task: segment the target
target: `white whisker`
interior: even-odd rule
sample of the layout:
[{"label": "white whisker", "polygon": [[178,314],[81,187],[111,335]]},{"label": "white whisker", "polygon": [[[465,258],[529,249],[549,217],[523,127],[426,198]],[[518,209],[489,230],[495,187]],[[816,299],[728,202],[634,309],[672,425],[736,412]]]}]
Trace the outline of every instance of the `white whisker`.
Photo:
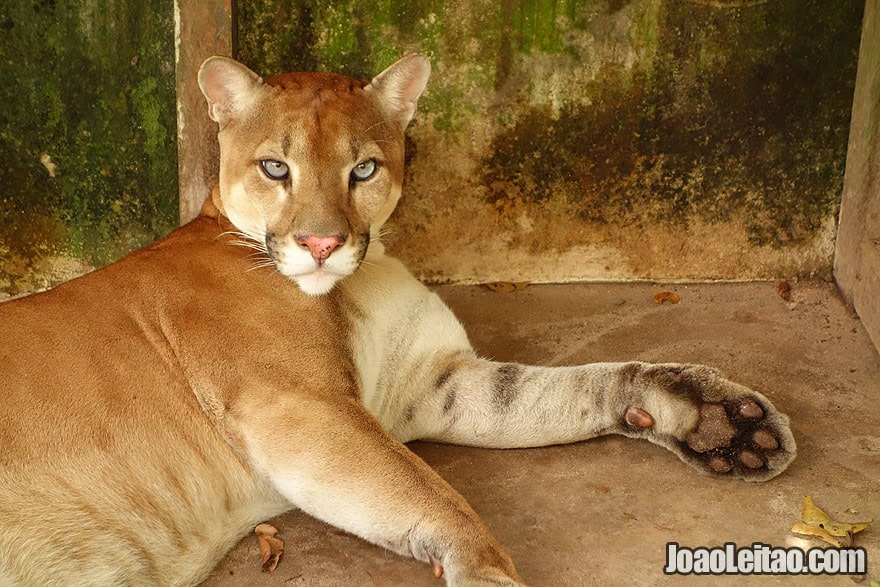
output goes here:
[{"label": "white whisker", "polygon": [[396,231],[392,228],[387,226],[383,226],[378,230],[375,238],[379,239],[392,234]]},{"label": "white whisker", "polygon": [[[245,272],[250,272],[259,269],[269,267],[273,267],[275,266],[274,262],[264,262],[262,263],[258,263],[252,266],[245,270]],[[276,269],[277,271],[277,266]]]},{"label": "white whisker", "polygon": [[226,231],[220,234],[217,238],[224,236],[233,236],[241,238],[247,240],[251,240],[255,242],[259,242],[262,238],[264,241],[264,234],[259,234],[255,236],[249,233],[237,230],[232,230],[230,231]]},{"label": "white whisker", "polygon": [[264,246],[259,246],[258,244],[240,241],[230,241],[229,244],[243,247],[252,249],[258,252],[269,254],[268,249]]}]

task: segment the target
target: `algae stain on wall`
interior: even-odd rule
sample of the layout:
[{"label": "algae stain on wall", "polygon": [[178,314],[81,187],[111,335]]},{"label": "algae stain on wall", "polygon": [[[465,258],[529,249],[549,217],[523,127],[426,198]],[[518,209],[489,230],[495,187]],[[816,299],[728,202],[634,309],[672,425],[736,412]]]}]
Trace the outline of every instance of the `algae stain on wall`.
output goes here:
[{"label": "algae stain on wall", "polygon": [[173,229],[177,222],[177,179],[174,82],[173,7],[171,0],[68,0],[13,0],[0,5],[0,231],[0,294],[15,294],[36,290],[109,262]]},{"label": "algae stain on wall", "polygon": [[841,190],[862,12],[862,0],[772,0],[764,3],[691,0],[636,0],[369,1],[326,2],[263,0],[240,5],[239,57],[265,75],[284,70],[325,69],[368,79],[402,54],[414,50],[429,53],[435,70],[410,134],[409,167],[404,199],[391,223],[390,247],[424,278],[437,281],[482,281],[496,279],[564,280],[621,278],[736,279],[805,274],[830,275],[837,205]]}]

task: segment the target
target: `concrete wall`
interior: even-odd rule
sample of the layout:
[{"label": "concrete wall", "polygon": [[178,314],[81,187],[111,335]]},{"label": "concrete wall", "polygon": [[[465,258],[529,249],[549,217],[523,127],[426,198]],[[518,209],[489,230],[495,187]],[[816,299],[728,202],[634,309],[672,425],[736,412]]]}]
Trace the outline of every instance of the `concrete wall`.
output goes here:
[{"label": "concrete wall", "polygon": [[[359,1],[254,0],[238,3],[239,57],[264,74],[301,69],[335,70],[367,78],[407,51],[422,50],[433,58],[434,76],[411,130],[406,194],[385,241],[423,278],[436,281],[628,279],[740,279],[800,275],[830,276],[862,11],[862,0],[637,0],[547,1],[433,0]],[[33,290],[110,260],[172,229],[177,218],[174,130],[174,15],[181,40],[177,79],[180,104],[182,218],[190,217],[216,170],[211,158],[212,132],[193,75],[205,54],[230,52],[230,0],[13,1],[0,5],[0,99],[0,186],[0,294]]]},{"label": "concrete wall", "polygon": [[854,305],[876,346],[880,349],[880,68],[877,61],[880,56],[880,0],[868,0],[865,8],[860,56],[853,111],[835,262],[835,278],[846,300]]},{"label": "concrete wall", "polygon": [[239,4],[239,57],[264,75],[286,70],[325,69],[369,78],[406,51],[427,51],[434,65],[433,78],[411,131],[410,163],[404,200],[393,220],[387,242],[421,277],[437,281],[630,279],[742,279],[805,275],[830,278],[862,14],[863,0],[593,0],[589,1],[483,0],[348,0],[329,3],[303,0],[257,0]]},{"label": "concrete wall", "polygon": [[177,166],[175,142],[173,1],[169,0],[6,0],[0,4],[0,297],[42,288],[111,261],[171,230],[177,223]]}]

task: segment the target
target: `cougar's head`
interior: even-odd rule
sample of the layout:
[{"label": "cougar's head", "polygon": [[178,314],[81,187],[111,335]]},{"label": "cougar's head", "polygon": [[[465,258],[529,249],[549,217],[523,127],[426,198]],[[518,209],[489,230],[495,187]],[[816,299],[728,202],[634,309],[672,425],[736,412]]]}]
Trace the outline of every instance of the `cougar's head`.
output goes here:
[{"label": "cougar's head", "polygon": [[371,238],[391,214],[401,194],[404,157],[404,130],[413,116],[431,69],[425,56],[411,55],[399,60],[367,84],[342,75],[309,73],[284,74],[264,80],[240,63],[226,57],[211,57],[202,64],[198,82],[208,102],[210,117],[219,124],[220,164],[220,210],[242,232],[264,246],[280,273],[295,280],[303,291],[315,296],[329,292],[336,282],[355,271],[365,255]]}]

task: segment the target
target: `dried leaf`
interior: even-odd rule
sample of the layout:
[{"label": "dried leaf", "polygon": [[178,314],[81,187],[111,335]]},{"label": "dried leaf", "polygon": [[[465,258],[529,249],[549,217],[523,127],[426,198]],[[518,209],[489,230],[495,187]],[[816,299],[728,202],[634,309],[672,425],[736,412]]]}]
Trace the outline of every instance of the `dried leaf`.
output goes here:
[{"label": "dried leaf", "polygon": [[792,528],[792,532],[800,534],[815,536],[837,547],[847,547],[853,544],[853,535],[869,527],[873,521],[850,523],[840,522],[832,518],[814,504],[811,496],[806,496],[803,502],[802,523],[795,524]]},{"label": "dried leaf", "polygon": [[656,304],[660,305],[667,301],[668,301],[672,304],[676,304],[679,303],[680,299],[679,295],[673,292],[667,291],[662,291],[655,294],[653,299]]},{"label": "dried leaf", "polygon": [[487,288],[497,293],[508,293],[524,289],[531,283],[526,281],[527,282],[497,282],[482,284]]},{"label": "dried leaf", "polygon": [[818,538],[836,547],[840,548],[844,546],[843,542],[833,536],[821,527],[811,525],[803,522],[798,522],[791,529],[792,532],[797,534],[813,536]]},{"label": "dried leaf", "polygon": [[284,549],[284,544],[282,540],[277,537],[277,529],[273,526],[267,523],[262,523],[257,525],[254,531],[258,540],[261,558],[262,571],[268,573],[274,571],[278,564]]},{"label": "dried leaf", "polygon": [[831,535],[841,537],[857,533],[869,527],[874,520],[870,520],[865,522],[849,523],[840,522],[833,519],[813,503],[811,496],[805,496],[803,506],[802,520],[806,523],[823,528],[831,534]]},{"label": "dried leaf", "polygon": [[777,290],[778,294],[784,301],[789,302],[791,301],[791,284],[785,280],[780,280],[777,285]]}]

